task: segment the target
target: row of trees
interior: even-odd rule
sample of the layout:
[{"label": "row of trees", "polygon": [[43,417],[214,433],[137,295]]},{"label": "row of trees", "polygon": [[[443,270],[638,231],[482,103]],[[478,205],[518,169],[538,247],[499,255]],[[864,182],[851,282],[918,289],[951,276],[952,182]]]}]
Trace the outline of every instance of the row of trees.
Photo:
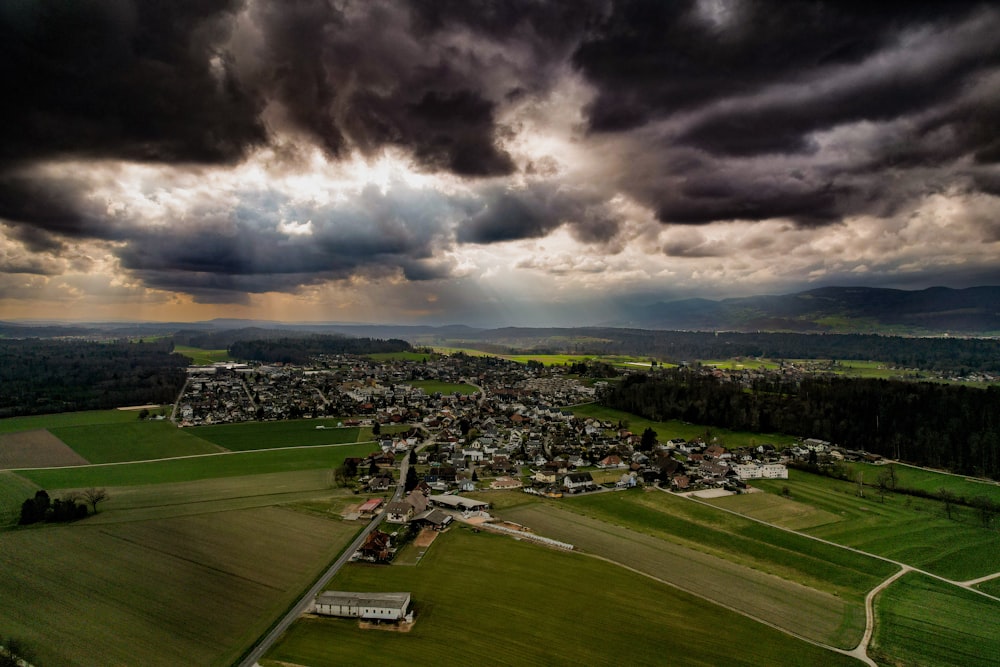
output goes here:
[{"label": "row of trees", "polygon": [[229,354],[237,359],[302,364],[308,362],[310,358],[325,354],[353,354],[357,355],[408,351],[412,348],[407,341],[393,339],[349,338],[341,336],[323,335],[314,335],[300,338],[285,338],[235,341],[228,348]]},{"label": "row of trees", "polygon": [[78,494],[72,494],[59,499],[52,500],[45,490],[38,490],[33,497],[26,499],[22,504],[19,525],[27,525],[42,522],[67,522],[86,517],[88,513],[88,504],[96,514],[98,504],[109,498],[106,489],[90,488]]},{"label": "row of trees", "polygon": [[600,397],[602,404],[656,420],[676,419],[730,429],[765,433],[776,432],[827,440],[840,445],[922,465],[948,468],[960,473],[1000,477],[1000,386],[983,389],[943,384],[812,376],[796,382],[773,378],[758,381],[749,387],[685,369],[672,369],[659,372],[655,379],[643,374],[632,375],[619,384],[608,388]]}]

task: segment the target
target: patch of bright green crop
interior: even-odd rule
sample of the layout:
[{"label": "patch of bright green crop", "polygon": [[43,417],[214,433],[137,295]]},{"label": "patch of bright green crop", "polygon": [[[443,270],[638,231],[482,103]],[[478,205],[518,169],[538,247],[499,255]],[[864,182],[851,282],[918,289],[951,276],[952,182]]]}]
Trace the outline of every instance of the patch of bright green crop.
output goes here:
[{"label": "patch of bright green crop", "polygon": [[382,361],[408,361],[421,362],[430,359],[433,355],[426,352],[400,351],[401,352],[374,353],[365,355],[373,360]]},{"label": "patch of bright green crop", "polygon": [[875,629],[869,654],[883,664],[950,665],[965,667],[996,665],[1000,657],[1000,604],[959,587],[916,573],[908,573],[892,584],[875,599],[876,620]]},{"label": "patch of bright green crop", "polygon": [[174,352],[192,359],[192,365],[210,365],[217,362],[229,361],[233,359],[225,349],[206,349],[188,346],[175,345]]},{"label": "patch of bright green crop", "polygon": [[8,433],[39,429],[47,429],[72,426],[124,423],[138,422],[138,412],[125,410],[97,410],[17,417],[0,419],[0,433]]},{"label": "patch of bright green crop", "polygon": [[885,475],[889,465],[893,466],[897,482],[896,487],[924,491],[928,493],[937,493],[943,489],[951,492],[957,497],[969,500],[978,497],[986,497],[1000,504],[1000,485],[992,481],[944,473],[898,464],[887,464],[878,465],[863,463],[846,463],[850,479],[855,479],[858,472],[862,473],[865,483],[873,486],[877,484],[880,475]]},{"label": "patch of bright green crop", "polygon": [[371,444],[320,446],[298,449],[266,451],[268,450],[202,456],[164,461],[142,462],[55,469],[24,471],[18,474],[46,489],[65,489],[110,486],[129,486],[278,472],[339,467],[346,457],[363,457],[375,450]]},{"label": "patch of bright green crop", "polygon": [[447,395],[457,392],[464,395],[470,395],[477,392],[477,388],[471,385],[463,383],[455,383],[431,380],[420,380],[408,382],[412,387],[423,389],[426,394],[433,394],[439,392]]},{"label": "patch of bright green crop", "polygon": [[290,447],[353,443],[357,442],[362,431],[359,427],[337,427],[338,419],[323,419],[319,420],[294,420],[267,422],[250,422],[193,427],[187,430],[200,438],[232,451],[241,451]]},{"label": "patch of bright green crop", "polygon": [[50,428],[49,431],[90,462],[95,464],[124,461],[136,461],[213,453],[220,451],[218,447],[197,437],[167,421],[147,421],[141,422],[134,420],[126,423],[70,426],[58,428]]}]

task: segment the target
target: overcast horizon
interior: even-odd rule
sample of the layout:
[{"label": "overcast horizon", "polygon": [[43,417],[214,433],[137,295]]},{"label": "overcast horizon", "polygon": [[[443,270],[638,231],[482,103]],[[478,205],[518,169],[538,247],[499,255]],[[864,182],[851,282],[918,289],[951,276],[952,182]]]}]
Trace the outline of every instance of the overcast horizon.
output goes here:
[{"label": "overcast horizon", "polygon": [[734,0],[683,2],[263,1],[8,3],[0,4],[0,81],[9,93],[0,120],[0,319],[194,321],[221,318],[350,323],[570,326],[611,322],[622,306],[693,297],[713,298],[786,293],[832,285],[917,289],[1000,284],[1000,8],[992,3],[759,2]]}]

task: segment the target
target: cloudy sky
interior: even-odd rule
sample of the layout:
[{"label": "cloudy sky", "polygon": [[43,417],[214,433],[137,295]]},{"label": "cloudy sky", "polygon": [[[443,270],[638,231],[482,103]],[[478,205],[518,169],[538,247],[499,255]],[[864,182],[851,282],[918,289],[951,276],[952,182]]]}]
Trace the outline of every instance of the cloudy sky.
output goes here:
[{"label": "cloudy sky", "polygon": [[281,0],[4,0],[0,10],[0,298],[0,319],[40,318],[184,320],[237,317],[308,321],[565,325],[611,321],[618,306],[696,296],[717,297],[790,292],[832,284],[911,288],[1000,284],[1000,14],[997,3],[702,0],[693,1]]}]

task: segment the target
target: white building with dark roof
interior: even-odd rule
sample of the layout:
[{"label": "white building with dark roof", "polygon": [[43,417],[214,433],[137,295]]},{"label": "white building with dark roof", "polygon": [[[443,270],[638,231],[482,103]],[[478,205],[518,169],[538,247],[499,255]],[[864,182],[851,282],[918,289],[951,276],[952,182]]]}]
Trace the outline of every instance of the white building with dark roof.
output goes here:
[{"label": "white building with dark roof", "polygon": [[326,591],[316,597],[313,608],[314,613],[321,615],[375,620],[398,621],[406,618],[411,600],[411,594],[407,592],[356,592]]}]

